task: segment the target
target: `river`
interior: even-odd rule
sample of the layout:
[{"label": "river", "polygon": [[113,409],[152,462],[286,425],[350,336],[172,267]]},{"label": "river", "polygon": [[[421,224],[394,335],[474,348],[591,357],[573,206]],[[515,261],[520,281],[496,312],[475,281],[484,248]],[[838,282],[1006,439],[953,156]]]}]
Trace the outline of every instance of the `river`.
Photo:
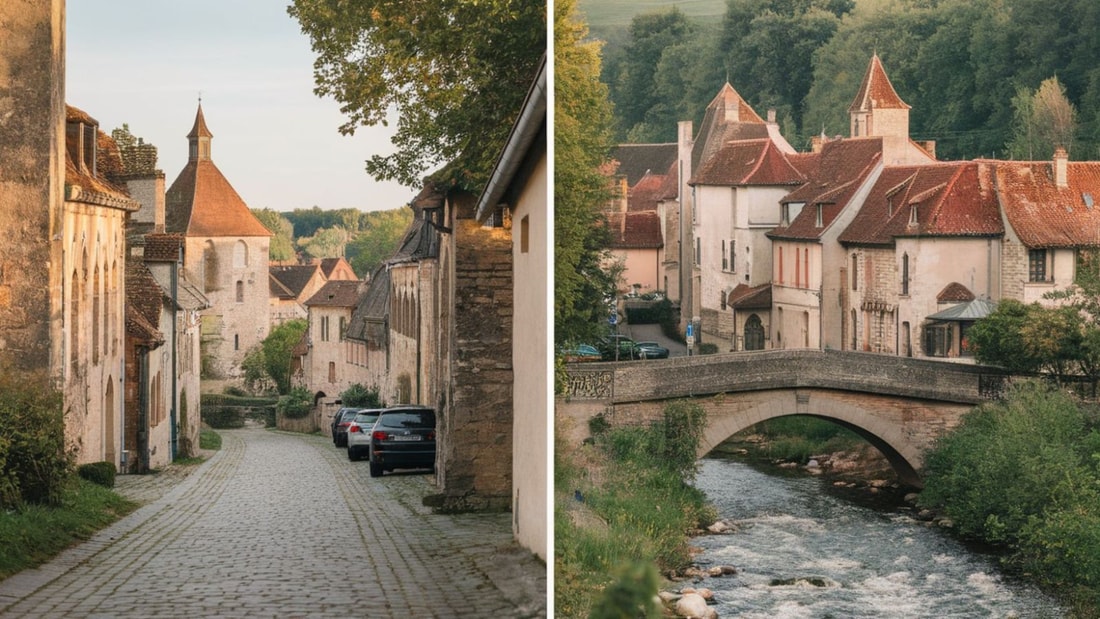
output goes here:
[{"label": "river", "polygon": [[1064,612],[1055,602],[1028,584],[1000,575],[995,558],[973,551],[940,530],[914,519],[904,511],[872,509],[830,494],[828,483],[817,477],[768,475],[736,460],[709,458],[702,460],[696,483],[718,510],[720,517],[741,527],[737,533],[693,538],[692,544],[704,550],[695,560],[701,566],[732,565],[740,569],[738,576],[708,579],[702,585],[715,591],[715,607],[722,619],[788,619],[1041,618],[1064,617]]}]

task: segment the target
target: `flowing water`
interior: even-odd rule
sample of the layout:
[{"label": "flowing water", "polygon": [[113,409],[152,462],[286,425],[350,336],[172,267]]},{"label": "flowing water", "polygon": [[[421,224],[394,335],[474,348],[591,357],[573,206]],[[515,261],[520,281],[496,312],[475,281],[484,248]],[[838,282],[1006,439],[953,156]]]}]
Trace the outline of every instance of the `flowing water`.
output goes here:
[{"label": "flowing water", "polygon": [[705,550],[695,559],[700,566],[732,565],[740,569],[737,576],[707,579],[702,585],[715,591],[716,609],[722,619],[738,618],[843,619],[866,618],[1053,618],[1065,615],[1056,603],[1031,586],[998,573],[996,558],[972,551],[942,531],[915,520],[906,511],[870,509],[830,494],[828,482],[812,477],[787,477],[764,474],[739,461],[710,458],[702,460],[696,484],[716,507],[721,518],[739,525],[738,533],[697,537],[691,543]]}]

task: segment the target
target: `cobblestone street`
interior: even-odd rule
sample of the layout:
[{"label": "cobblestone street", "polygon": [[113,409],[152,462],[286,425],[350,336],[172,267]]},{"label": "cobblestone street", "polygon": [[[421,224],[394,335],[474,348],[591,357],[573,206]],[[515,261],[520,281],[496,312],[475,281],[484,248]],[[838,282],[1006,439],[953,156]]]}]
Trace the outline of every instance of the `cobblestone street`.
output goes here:
[{"label": "cobblestone street", "polygon": [[420,500],[432,491],[429,475],[401,473],[370,479],[366,462],[348,462],[344,449],[336,449],[327,437],[247,429],[222,432],[223,448],[186,477],[168,472],[150,476],[119,477],[119,492],[150,503],[38,569],[24,571],[0,583],[0,617],[546,617],[546,567],[511,539],[510,514],[434,515]]}]

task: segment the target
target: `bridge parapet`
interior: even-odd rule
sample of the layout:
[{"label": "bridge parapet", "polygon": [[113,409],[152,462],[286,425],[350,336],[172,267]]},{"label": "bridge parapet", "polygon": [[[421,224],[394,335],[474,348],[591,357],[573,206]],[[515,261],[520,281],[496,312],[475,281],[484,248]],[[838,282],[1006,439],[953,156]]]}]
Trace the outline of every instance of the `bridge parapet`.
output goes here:
[{"label": "bridge parapet", "polygon": [[969,404],[973,404],[1000,397],[1009,376],[999,368],[866,353],[801,349],[791,350],[745,352],[675,358],[659,360],[573,365],[569,367],[568,398],[604,400],[611,404],[774,389],[822,388]]}]

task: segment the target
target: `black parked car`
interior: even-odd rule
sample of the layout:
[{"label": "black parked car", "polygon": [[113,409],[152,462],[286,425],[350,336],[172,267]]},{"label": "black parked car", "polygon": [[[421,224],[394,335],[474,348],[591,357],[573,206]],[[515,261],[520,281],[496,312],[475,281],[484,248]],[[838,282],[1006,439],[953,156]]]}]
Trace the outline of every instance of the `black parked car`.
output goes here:
[{"label": "black parked car", "polygon": [[369,458],[370,462],[369,468],[371,477],[381,477],[384,472],[399,468],[434,468],[436,451],[436,421],[434,409],[416,406],[399,406],[382,410],[373,426]]},{"label": "black parked car", "polygon": [[338,410],[334,415],[332,423],[332,436],[335,447],[347,447],[347,429],[355,416],[360,410],[359,408],[351,408],[345,407]]}]

